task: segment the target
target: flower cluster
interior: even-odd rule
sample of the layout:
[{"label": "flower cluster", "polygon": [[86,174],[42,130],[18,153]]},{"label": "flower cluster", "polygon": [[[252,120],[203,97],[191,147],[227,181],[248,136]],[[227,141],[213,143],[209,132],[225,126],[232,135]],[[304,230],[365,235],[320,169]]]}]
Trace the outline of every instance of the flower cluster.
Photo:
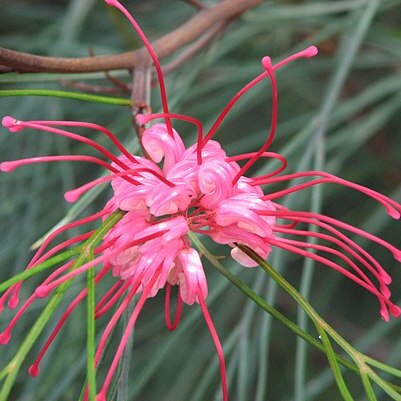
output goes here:
[{"label": "flower cluster", "polygon": [[[153,297],[165,286],[170,297],[170,286],[179,286],[177,319],[171,324],[168,307],[166,314],[167,325],[171,330],[177,326],[182,303],[190,304],[199,303],[216,346],[219,357],[224,401],[228,399],[223,352],[206,305],[208,287],[200,255],[192,246],[188,233],[199,233],[209,236],[215,243],[230,245],[232,257],[243,266],[252,267],[257,264],[238,248],[238,244],[247,246],[266,259],[274,246],[314,260],[338,271],[376,296],[380,304],[380,312],[383,319],[388,321],[390,314],[397,317],[401,314],[401,309],[391,302],[389,286],[391,278],[377,260],[347,235],[356,234],[377,243],[392,252],[396,260],[401,261],[401,251],[378,237],[330,217],[310,212],[290,210],[275,202],[278,198],[323,183],[334,183],[349,187],[366,195],[381,203],[391,217],[399,219],[401,210],[401,205],[380,193],[321,171],[309,171],[290,174],[282,174],[287,164],[284,156],[268,151],[276,132],[278,104],[275,71],[295,59],[313,57],[318,51],[312,46],[272,66],[269,56],[262,59],[263,72],[238,92],[223,110],[210,130],[204,135],[202,125],[197,119],[169,112],[160,64],[149,43],[132,16],[116,0],[109,0],[109,4],[118,8],[125,14],[139,34],[153,59],[159,79],[163,108],[160,114],[138,114],[137,124],[144,125],[159,119],[165,120],[145,128],[141,140],[147,157],[132,155],[109,130],[97,124],[67,121],[23,121],[10,117],[3,118],[3,126],[12,132],[19,132],[28,128],[51,133],[85,143],[103,154],[110,162],[91,156],[77,155],[45,156],[0,163],[0,169],[7,173],[20,166],[38,162],[75,161],[96,163],[110,171],[110,175],[88,183],[65,194],[66,201],[74,202],[85,192],[97,185],[110,181],[114,193],[103,211],[58,229],[45,240],[28,267],[32,268],[69,246],[87,240],[94,232],[89,231],[46,251],[51,241],[62,232],[98,219],[106,219],[118,211],[123,211],[123,217],[103,236],[102,243],[95,249],[94,258],[73,269],[71,261],[58,268],[35,290],[0,336],[0,343],[5,344],[9,341],[13,327],[36,298],[45,296],[68,280],[97,265],[103,266],[96,275],[95,283],[111,272],[117,279],[115,285],[97,302],[96,317],[106,314],[114,304],[121,301],[111,318],[98,345],[95,362],[98,363],[110,333],[135,295],[139,294],[140,298],[129,321],[104,383],[97,397],[98,401],[105,400],[113,376],[135,322],[147,298]],[[212,139],[225,117],[241,96],[254,86],[266,79],[270,80],[272,91],[272,123],[265,143],[257,152],[228,156],[217,141]],[[89,130],[96,130],[108,136],[121,153],[118,157],[96,142],[74,132],[67,131],[64,127],[79,127]],[[67,309],[30,371],[32,375],[38,375],[40,360],[69,315],[88,293],[85,288]],[[196,143],[187,148],[172,125],[173,118],[193,123],[198,132]],[[280,167],[261,176],[251,177],[245,176],[248,169],[261,158],[274,158],[280,162]],[[0,312],[7,301],[10,308],[18,306],[18,295],[22,282],[9,288],[0,298]],[[272,184],[290,182],[300,177],[308,181],[271,193]],[[304,226],[316,226],[320,231],[309,231]],[[308,243],[309,237],[315,237],[317,242]]]}]

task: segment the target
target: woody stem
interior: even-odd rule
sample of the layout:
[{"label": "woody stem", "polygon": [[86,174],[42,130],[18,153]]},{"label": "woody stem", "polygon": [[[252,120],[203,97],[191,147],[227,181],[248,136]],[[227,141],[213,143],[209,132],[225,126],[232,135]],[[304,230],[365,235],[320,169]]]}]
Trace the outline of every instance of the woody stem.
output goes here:
[{"label": "woody stem", "polygon": [[[131,70],[138,65],[147,65],[150,61],[149,55],[144,47],[137,50],[113,55],[82,58],[59,58],[38,56],[0,47],[0,72],[32,72],[71,73],[100,72],[123,69]],[[238,16],[244,12],[262,3],[262,0],[224,0],[213,7],[199,11],[196,15],[176,29],[155,41],[152,45],[158,58],[162,59],[199,37],[215,25]]]}]

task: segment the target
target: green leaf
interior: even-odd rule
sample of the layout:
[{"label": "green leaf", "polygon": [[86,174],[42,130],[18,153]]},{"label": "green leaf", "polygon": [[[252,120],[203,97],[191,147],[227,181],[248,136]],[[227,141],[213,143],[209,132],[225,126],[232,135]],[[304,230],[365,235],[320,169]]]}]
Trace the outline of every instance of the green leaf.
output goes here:
[{"label": "green leaf", "polygon": [[99,103],[112,105],[123,106],[130,106],[131,102],[129,99],[113,97],[88,94],[77,92],[63,91],[59,90],[41,89],[16,89],[12,90],[0,90],[0,97],[21,96],[38,96],[53,97],[64,98],[89,102]]}]

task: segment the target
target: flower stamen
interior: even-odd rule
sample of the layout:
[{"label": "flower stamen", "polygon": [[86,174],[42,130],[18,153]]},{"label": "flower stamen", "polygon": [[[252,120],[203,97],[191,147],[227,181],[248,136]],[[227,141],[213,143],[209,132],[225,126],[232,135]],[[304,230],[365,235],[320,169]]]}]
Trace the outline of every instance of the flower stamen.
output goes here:
[{"label": "flower stamen", "polygon": [[197,299],[198,301],[205,319],[206,323],[211,335],[216,348],[217,353],[220,365],[221,384],[222,388],[223,397],[223,401],[228,401],[227,379],[225,363],[223,350],[216,330],[206,304],[202,291],[200,287],[198,287],[197,294]]},{"label": "flower stamen", "polygon": [[168,330],[173,331],[178,327],[180,320],[182,309],[183,303],[181,295],[180,296],[180,291],[178,291],[177,300],[177,305],[174,319],[173,323],[171,323],[170,314],[171,292],[171,287],[172,287],[170,283],[167,283],[166,289],[165,302],[165,319]]},{"label": "flower stamen", "polygon": [[163,111],[166,115],[165,117],[165,121],[169,135],[173,138],[173,130],[170,117],[169,116],[169,109],[165,84],[162,69],[158,58],[152,46],[144,33],[137,22],[124,6],[120,2],[116,0],[105,0],[106,3],[111,6],[117,8],[120,12],[124,14],[131,24],[139,36],[148,51],[149,54],[153,61],[156,71],[158,79],[160,90],[161,100]]},{"label": "flower stamen", "polygon": [[116,352],[102,387],[96,398],[96,401],[106,401],[106,395],[119,362],[119,361],[131,334],[137,319],[145,303],[154,284],[155,284],[161,273],[161,267],[159,267],[154,274],[148,285],[143,289],[143,293],[140,297],[128,322]]}]

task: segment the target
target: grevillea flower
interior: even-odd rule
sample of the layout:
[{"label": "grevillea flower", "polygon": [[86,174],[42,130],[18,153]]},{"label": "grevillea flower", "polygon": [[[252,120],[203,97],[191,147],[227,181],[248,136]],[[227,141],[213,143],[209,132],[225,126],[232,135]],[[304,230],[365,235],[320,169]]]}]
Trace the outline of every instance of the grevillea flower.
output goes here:
[{"label": "grevillea flower", "polygon": [[[100,339],[95,358],[98,364],[110,334],[133,298],[139,294],[139,299],[131,316],[102,387],[97,396],[98,401],[105,400],[112,379],[136,320],[147,298],[156,296],[161,288],[166,288],[166,323],[171,330],[177,327],[183,302],[190,305],[199,303],[217,349],[220,365],[223,399],[228,400],[224,357],[221,345],[206,305],[208,287],[200,255],[192,246],[188,234],[192,232],[208,236],[217,243],[230,245],[232,258],[245,267],[253,267],[257,264],[238,248],[238,244],[247,246],[266,259],[274,246],[314,260],[336,270],[375,295],[379,302],[382,319],[388,320],[390,315],[397,317],[401,314],[401,309],[390,301],[390,276],[376,259],[349,236],[356,235],[377,243],[391,252],[397,261],[401,261],[401,251],[381,238],[328,216],[310,212],[289,210],[276,201],[289,194],[323,183],[338,184],[362,193],[383,205],[390,216],[396,219],[400,217],[401,205],[378,192],[321,171],[311,171],[283,174],[287,164],[284,157],[269,150],[276,132],[278,109],[278,98],[275,71],[297,58],[309,58],[317,55],[317,49],[312,46],[273,65],[269,56],[262,59],[262,72],[236,94],[223,110],[209,131],[204,135],[202,124],[194,118],[170,113],[160,64],[151,46],[135,20],[117,0],[107,0],[108,4],[117,8],[127,17],[145,44],[154,62],[160,85],[163,112],[158,114],[138,114],[137,124],[146,125],[156,120],[162,120],[146,128],[141,139],[148,158],[130,154],[110,131],[94,123],[63,121],[22,121],[8,116],[3,119],[3,126],[16,133],[28,128],[63,136],[85,143],[100,152],[108,161],[93,156],[77,155],[43,156],[0,163],[2,172],[9,172],[20,166],[35,163],[62,161],[73,161],[97,163],[111,172],[108,176],[92,181],[65,194],[66,201],[74,202],[85,192],[97,185],[110,181],[114,194],[102,211],[60,228],[47,237],[27,268],[31,268],[70,246],[87,240],[94,232],[89,231],[45,251],[56,236],[76,226],[82,226],[97,219],[106,219],[118,210],[125,215],[102,237],[102,244],[95,249],[93,259],[71,270],[72,261],[54,270],[23,305],[7,327],[0,335],[0,343],[5,344],[9,341],[13,327],[36,298],[44,297],[70,279],[95,266],[102,266],[94,278],[96,283],[110,272],[118,280],[98,302],[96,308],[96,317],[104,315],[114,304],[119,303]],[[242,95],[259,83],[268,79],[272,89],[272,122],[264,145],[257,152],[229,156],[213,137],[228,113]],[[37,375],[42,357],[71,312],[87,296],[84,288],[67,309],[30,370],[31,375]],[[66,129],[75,127],[98,131],[108,136],[121,154],[117,156],[93,140]],[[198,133],[196,143],[186,148],[181,138],[172,125],[174,118],[194,124]],[[250,177],[245,174],[261,157],[280,161],[280,167],[261,176]],[[22,283],[18,283],[7,290],[0,299],[0,311],[8,300],[9,308],[15,308],[19,302],[19,291]],[[175,321],[170,322],[169,299],[172,286],[178,286],[178,305]],[[279,191],[271,192],[272,184],[288,182],[302,177],[308,181]],[[316,226],[320,231],[309,231],[306,226]],[[318,240],[310,243],[307,239],[312,237]]]}]

